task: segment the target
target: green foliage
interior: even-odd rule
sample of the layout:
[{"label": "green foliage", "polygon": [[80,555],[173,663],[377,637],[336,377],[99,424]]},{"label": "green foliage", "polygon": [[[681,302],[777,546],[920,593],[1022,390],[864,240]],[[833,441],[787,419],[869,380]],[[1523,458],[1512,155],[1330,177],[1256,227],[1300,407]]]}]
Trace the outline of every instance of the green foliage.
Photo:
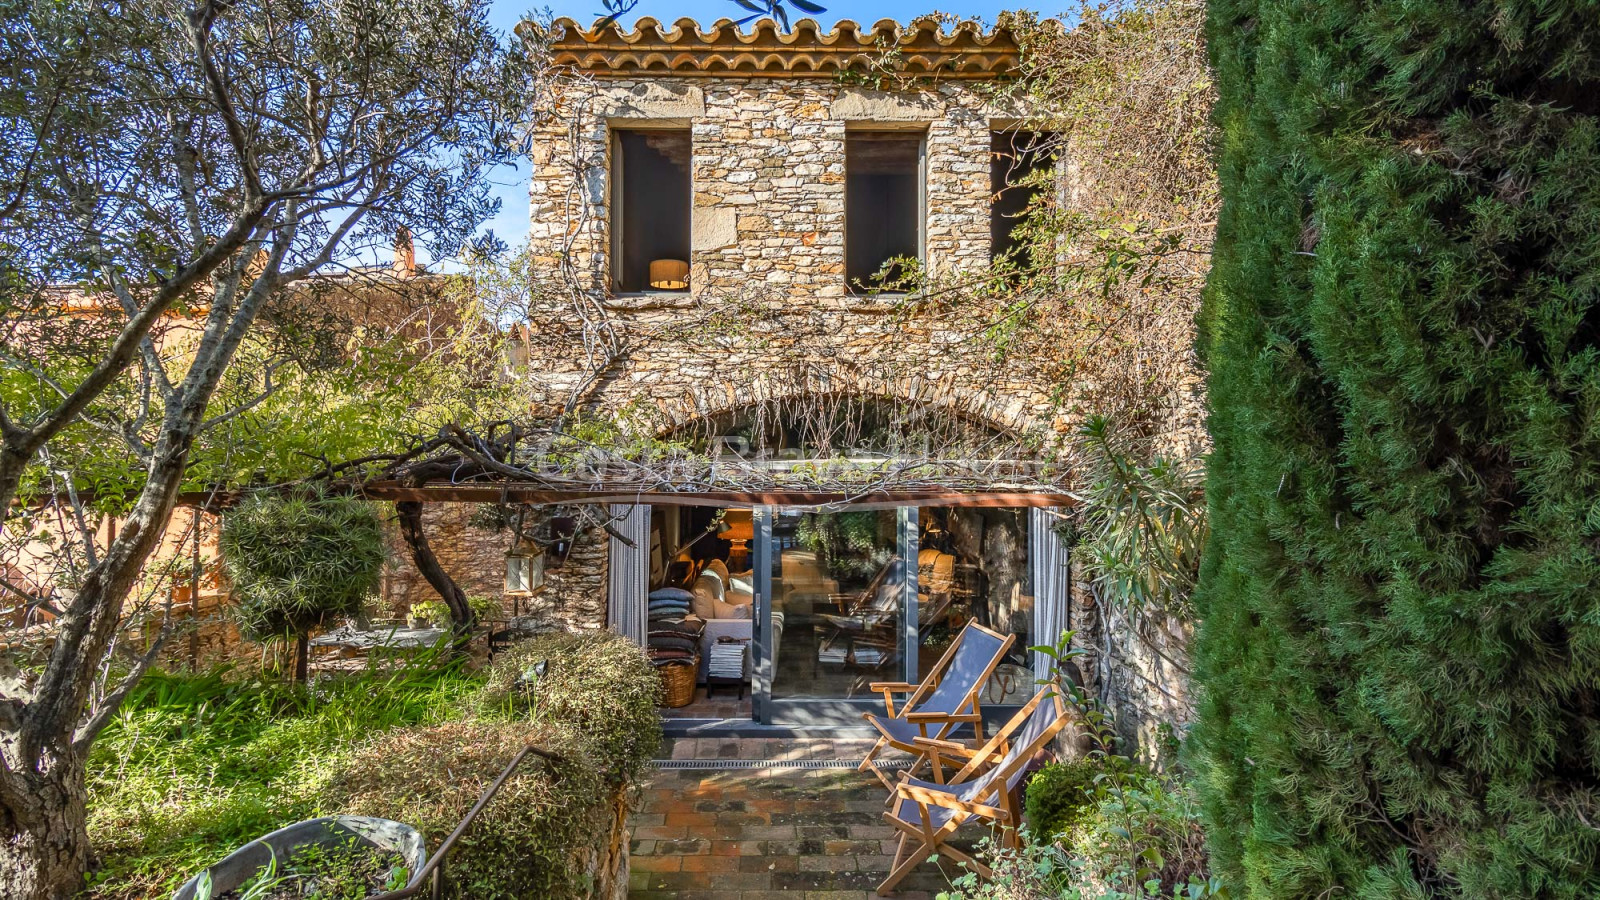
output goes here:
[{"label": "green foliage", "polygon": [[1600,20],[1592,3],[1488,4],[1219,0],[1210,5],[1211,51],[1217,73],[1223,207],[1198,344],[1210,374],[1209,540],[1198,590],[1197,672],[1203,689],[1197,761],[1218,873],[1252,897],[1593,897],[1600,893],[1600,573],[1600,281]]},{"label": "green foliage", "polygon": [[366,900],[370,893],[403,887],[409,877],[401,855],[392,851],[378,851],[363,845],[352,836],[330,845],[308,844],[296,847],[280,871],[276,855],[251,879],[239,888],[240,900],[287,898],[305,898],[309,900]]},{"label": "green foliage", "polygon": [[1049,764],[1032,776],[1026,787],[1024,806],[1029,827],[1037,836],[1050,837],[1072,830],[1092,815],[1097,807],[1096,792],[1098,781],[1107,775],[1116,775],[1127,771],[1130,765],[1125,757],[1100,754],[1094,755],[1087,754],[1069,761]]},{"label": "green foliage", "polygon": [[[433,626],[442,627],[450,626],[452,621],[449,607],[440,599],[413,602],[408,611],[409,615]],[[468,605],[473,612],[475,621],[482,623],[498,617],[501,612],[501,604],[497,598],[485,596],[468,596]]]},{"label": "green foliage", "polygon": [[[86,895],[101,900],[157,896],[249,840],[294,821],[339,813],[389,817],[421,828],[435,848],[518,751],[531,742],[565,757],[553,772],[530,758],[482,815],[448,866],[456,895],[478,897],[564,897],[582,893],[587,863],[574,848],[589,846],[660,745],[659,680],[638,648],[617,635],[587,635],[552,634],[520,643],[480,677],[428,660],[388,673],[373,672],[318,681],[308,688],[270,680],[242,680],[229,670],[187,677],[157,673],[146,678],[96,746],[89,770],[91,835],[103,863]],[[548,660],[543,677],[518,680],[537,660]]]},{"label": "green foliage", "polygon": [[[625,799],[625,790],[660,746],[659,681],[639,647],[614,634],[553,634],[530,639],[497,658],[480,693],[468,702],[479,717],[423,729],[396,730],[376,739],[344,764],[330,787],[341,810],[411,822],[435,842],[449,833],[512,757],[530,742],[564,757],[552,770],[531,759],[506,783],[498,799],[487,808],[451,858],[449,878],[454,896],[481,898],[566,897],[585,894],[590,863],[579,850],[594,845]],[[540,677],[535,664],[547,662]]]},{"label": "green foliage", "polygon": [[382,527],[372,504],[352,497],[306,495],[288,497],[262,492],[250,496],[224,516],[219,543],[223,566],[232,586],[240,627],[246,634],[259,640],[288,634],[302,634],[331,617],[356,614],[367,597],[376,589],[385,555]]},{"label": "green foliage", "polygon": [[[576,731],[607,779],[617,783],[637,777],[660,747],[660,679],[637,644],[606,631],[586,634],[552,633],[522,641],[497,656],[487,671],[484,687],[477,696],[479,717],[526,719]],[[540,662],[545,663],[543,676],[536,674]]]},{"label": "green foliage", "polygon": [[142,898],[168,893],[193,873],[254,838],[298,820],[340,811],[329,806],[324,789],[334,763],[376,732],[447,720],[477,687],[477,680],[461,675],[456,667],[414,667],[329,679],[304,688],[281,681],[244,678],[230,669],[189,676],[155,673],[142,680],[94,748],[88,771],[90,833],[101,864],[86,894],[92,898]]},{"label": "green foliage", "polygon": [[1083,479],[1088,486],[1081,494],[1083,514],[1075,535],[1076,558],[1086,564],[1101,599],[1117,608],[1136,612],[1151,611],[1188,618],[1192,612],[1190,601],[1207,533],[1202,479],[1199,467],[1142,452],[1138,442],[1118,433],[1108,418],[1094,415],[1080,428],[1079,437],[1085,460]]},{"label": "green foliage", "polygon": [[881,530],[882,518],[878,511],[848,511],[833,513],[806,513],[796,527],[796,538],[799,543],[815,554],[824,567],[836,577],[870,578],[876,575],[894,555],[893,537],[886,539]]},{"label": "green foliage", "polygon": [[1148,898],[1228,898],[1228,889],[1208,874],[1204,840],[1196,802],[1189,787],[1181,781],[1136,770],[1125,759],[1115,772],[1103,770],[1083,788],[1087,798],[1071,827],[1053,841],[1041,840],[1041,832],[1026,833],[1020,852],[989,844],[981,849],[995,871],[994,878],[981,882],[971,873],[952,880],[952,891],[940,895],[942,900],[1144,900]]},{"label": "green foliage", "polygon": [[550,770],[537,758],[530,759],[506,782],[496,800],[486,808],[452,854],[447,872],[452,896],[479,898],[581,897],[584,871],[576,849],[591,843],[619,799],[569,730],[522,721],[465,721],[385,733],[357,752],[330,783],[334,803],[348,812],[394,819],[416,826],[434,847],[449,834],[514,756],[530,742],[562,755],[566,761]]}]

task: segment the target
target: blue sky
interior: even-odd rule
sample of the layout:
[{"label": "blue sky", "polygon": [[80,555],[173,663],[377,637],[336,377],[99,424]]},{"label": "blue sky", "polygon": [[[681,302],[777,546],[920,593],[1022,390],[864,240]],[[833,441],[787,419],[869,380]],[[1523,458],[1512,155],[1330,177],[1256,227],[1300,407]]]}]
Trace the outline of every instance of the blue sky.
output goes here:
[{"label": "blue sky", "polygon": [[[935,4],[913,0],[856,0],[838,4],[817,0],[828,12],[813,17],[829,28],[838,20],[848,18],[867,26],[883,18],[891,18],[902,22],[935,11],[992,22],[1001,10],[1028,6],[1014,2],[1002,4],[993,0],[935,0]],[[495,174],[495,189],[502,202],[500,213],[485,226],[513,247],[525,237],[528,225],[527,167],[523,165]],[[705,27],[720,18],[741,18],[747,14],[730,0],[642,0],[623,20],[627,25],[646,15],[669,24],[682,16],[694,18]],[[567,16],[585,24],[605,13],[599,0],[559,0],[543,8],[553,17]],[[495,26],[508,30],[529,14],[530,6],[516,0],[500,0],[492,10],[491,21]],[[1054,14],[1059,10],[1048,8],[1039,11]]]}]

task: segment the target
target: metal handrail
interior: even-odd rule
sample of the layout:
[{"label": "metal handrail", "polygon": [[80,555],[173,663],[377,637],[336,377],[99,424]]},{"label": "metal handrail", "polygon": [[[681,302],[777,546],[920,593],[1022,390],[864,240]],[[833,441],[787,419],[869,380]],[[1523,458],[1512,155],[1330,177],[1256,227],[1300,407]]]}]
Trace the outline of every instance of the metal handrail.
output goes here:
[{"label": "metal handrail", "polygon": [[530,744],[518,753],[498,777],[485,791],[454,830],[404,887],[393,891],[370,896],[368,900],[398,900],[419,896],[427,881],[432,900],[440,899],[442,888],[442,863],[482,810],[496,795],[504,783],[530,754],[538,756],[548,765],[562,761],[562,757]]}]

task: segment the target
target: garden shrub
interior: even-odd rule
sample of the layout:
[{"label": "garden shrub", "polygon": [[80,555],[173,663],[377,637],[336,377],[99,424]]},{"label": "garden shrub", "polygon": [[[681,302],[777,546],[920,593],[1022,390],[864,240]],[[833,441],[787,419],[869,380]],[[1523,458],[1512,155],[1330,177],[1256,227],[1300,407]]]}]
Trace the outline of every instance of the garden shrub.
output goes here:
[{"label": "garden shrub", "polygon": [[1133,900],[1137,898],[1192,898],[1229,896],[1220,883],[1210,877],[1197,804],[1188,785],[1170,776],[1159,776],[1129,768],[1119,774],[1110,774],[1085,789],[1088,797],[1074,824],[1051,841],[1044,832],[1029,828],[1020,852],[988,844],[981,849],[996,873],[992,879],[982,881],[969,874],[956,879],[948,900]]},{"label": "garden shrub", "polygon": [[1039,770],[1026,784],[1024,804],[1028,827],[1037,836],[1048,838],[1072,830],[1096,810],[1096,776],[1127,771],[1129,764],[1125,758],[1112,755],[1090,754],[1063,762],[1052,763]]},{"label": "garden shrub", "polygon": [[1593,2],[1521,3],[1217,0],[1210,5],[1210,44],[1217,79],[1222,211],[1198,344],[1209,373],[1211,534],[1197,591],[1198,765],[1216,869],[1250,897],[1592,897],[1600,895],[1600,348],[1600,23]]},{"label": "garden shrub", "polygon": [[478,818],[445,864],[452,896],[479,898],[568,898],[586,895],[584,848],[595,845],[615,812],[615,793],[573,732],[524,721],[463,721],[421,728],[398,729],[381,735],[357,751],[332,779],[330,802],[343,812],[394,819],[420,829],[431,851],[437,848],[514,756],[530,743],[561,755],[565,761],[549,770],[537,759],[527,759]]},{"label": "garden shrub", "polygon": [[[589,894],[590,850],[605,843],[606,833],[625,798],[622,792],[643,770],[660,746],[659,679],[638,646],[608,631],[582,634],[554,633],[525,640],[497,657],[487,671],[483,688],[468,702],[475,719],[388,732],[368,743],[341,765],[330,786],[332,804],[342,812],[380,816],[414,824],[436,848],[515,754],[531,742],[565,759],[551,770],[529,759],[474,824],[447,864],[448,879],[456,896],[479,898],[578,897]],[[532,674],[539,661],[547,663],[542,676]]]},{"label": "garden shrub", "polygon": [[377,589],[385,556],[384,533],[373,505],[359,498],[329,495],[285,496],[263,492],[250,495],[224,517],[219,540],[220,559],[230,582],[235,616],[243,633],[256,641],[289,636],[297,637],[296,676],[304,679],[306,666],[305,635],[332,619],[359,614],[364,601]]},{"label": "garden shrub", "polygon": [[[486,717],[526,717],[576,731],[597,765],[603,766],[606,776],[614,781],[635,778],[659,749],[661,736],[658,708],[661,698],[661,682],[637,644],[607,631],[580,634],[552,633],[520,641],[498,656],[487,669],[485,686],[477,695],[479,715]],[[531,672],[540,661],[547,663],[544,675],[534,680]]]}]

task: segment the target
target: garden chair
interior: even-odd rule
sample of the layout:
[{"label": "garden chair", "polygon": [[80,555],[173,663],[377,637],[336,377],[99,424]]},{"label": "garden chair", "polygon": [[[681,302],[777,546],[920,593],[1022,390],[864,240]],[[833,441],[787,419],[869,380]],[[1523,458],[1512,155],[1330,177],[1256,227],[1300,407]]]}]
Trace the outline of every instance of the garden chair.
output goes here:
[{"label": "garden chair", "polygon": [[964,822],[979,819],[1003,830],[1005,843],[1014,849],[1020,846],[1017,830],[1021,820],[1017,790],[1032,758],[1069,722],[1061,690],[1053,684],[1040,691],[985,744],[973,751],[957,743],[924,738],[916,740],[932,757],[936,773],[942,765],[945,752],[969,758],[947,783],[926,782],[904,774],[895,786],[885,817],[901,834],[890,873],[877,889],[879,893],[889,893],[912,869],[933,854],[948,855],[986,877],[992,876],[990,868],[947,842]]},{"label": "garden chair", "polygon": [[896,656],[895,625],[899,615],[901,588],[899,560],[891,560],[874,577],[865,590],[857,594],[833,594],[829,600],[837,605],[842,613],[821,615],[831,631],[818,645],[816,662],[842,662],[854,656],[857,649],[872,649],[872,662],[865,668],[878,669]]},{"label": "garden chair", "polygon": [[[874,761],[887,747],[923,756],[923,749],[914,742],[918,738],[944,739],[963,724],[971,724],[978,742],[984,738],[978,694],[1016,639],[1016,635],[1002,635],[970,620],[920,684],[878,682],[870,685],[872,692],[883,694],[886,716],[866,714],[864,718],[878,730],[880,736],[859,766],[860,771],[871,771],[891,790],[895,786]],[[910,694],[897,709],[894,700],[895,694]],[[913,775],[920,768],[924,760],[920,759],[912,766]]]}]

